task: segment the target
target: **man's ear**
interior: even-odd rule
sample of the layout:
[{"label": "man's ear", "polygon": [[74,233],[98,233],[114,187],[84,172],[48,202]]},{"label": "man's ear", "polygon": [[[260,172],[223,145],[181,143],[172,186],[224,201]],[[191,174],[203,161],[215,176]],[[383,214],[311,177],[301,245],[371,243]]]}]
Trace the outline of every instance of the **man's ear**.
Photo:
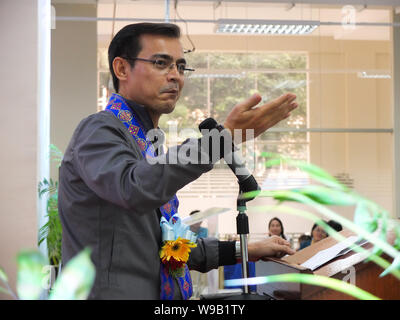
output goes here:
[{"label": "man's ear", "polygon": [[126,81],[128,76],[128,68],[130,68],[131,67],[129,63],[124,59],[123,59],[120,57],[115,57],[112,64],[114,73],[116,77],[117,77],[119,81]]}]

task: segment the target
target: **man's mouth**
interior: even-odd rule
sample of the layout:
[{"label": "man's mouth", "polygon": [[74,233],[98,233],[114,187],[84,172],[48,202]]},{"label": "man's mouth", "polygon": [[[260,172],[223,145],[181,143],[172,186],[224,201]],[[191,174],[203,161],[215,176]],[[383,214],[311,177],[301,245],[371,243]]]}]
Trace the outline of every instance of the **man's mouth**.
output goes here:
[{"label": "man's mouth", "polygon": [[161,93],[178,94],[179,91],[178,88],[172,87],[169,88],[166,88],[161,90]]}]

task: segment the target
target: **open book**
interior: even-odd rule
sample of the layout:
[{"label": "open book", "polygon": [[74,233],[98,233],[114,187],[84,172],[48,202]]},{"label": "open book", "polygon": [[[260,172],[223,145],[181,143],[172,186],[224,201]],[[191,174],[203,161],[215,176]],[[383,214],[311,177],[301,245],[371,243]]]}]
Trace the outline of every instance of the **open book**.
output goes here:
[{"label": "open book", "polygon": [[329,248],[320,251],[300,265],[313,271],[322,265],[337,257],[344,255],[353,249],[349,248],[354,244],[361,246],[367,242],[367,240],[361,239],[357,236],[350,236],[343,241],[336,244]]}]

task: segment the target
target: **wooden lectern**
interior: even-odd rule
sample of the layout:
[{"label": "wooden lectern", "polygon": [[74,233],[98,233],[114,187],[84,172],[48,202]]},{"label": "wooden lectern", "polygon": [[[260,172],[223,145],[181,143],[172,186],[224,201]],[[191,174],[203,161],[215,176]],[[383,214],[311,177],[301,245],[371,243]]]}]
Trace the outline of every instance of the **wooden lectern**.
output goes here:
[{"label": "wooden lectern", "polygon": [[[260,261],[256,263],[256,276],[264,276],[276,274],[297,273],[315,274],[334,278],[345,281],[351,276],[350,273],[355,271],[355,285],[360,288],[373,294],[382,299],[394,300],[400,299],[400,280],[389,274],[382,278],[378,277],[384,270],[373,262],[364,263],[365,255],[352,251],[342,256],[333,259],[313,271],[300,266],[306,261],[320,251],[329,248],[338,242],[333,238],[329,237],[297,252],[293,256],[288,256],[281,259],[271,258],[266,261]],[[309,285],[298,283],[269,283],[267,284],[257,285],[257,293],[267,295],[275,299],[333,300],[343,300],[354,299],[353,297],[337,291],[323,287]],[[347,230],[344,230],[339,233],[346,238],[355,234]],[[367,242],[363,245],[363,249],[372,250],[373,245]],[[390,257],[382,255],[387,261],[392,262]]]}]

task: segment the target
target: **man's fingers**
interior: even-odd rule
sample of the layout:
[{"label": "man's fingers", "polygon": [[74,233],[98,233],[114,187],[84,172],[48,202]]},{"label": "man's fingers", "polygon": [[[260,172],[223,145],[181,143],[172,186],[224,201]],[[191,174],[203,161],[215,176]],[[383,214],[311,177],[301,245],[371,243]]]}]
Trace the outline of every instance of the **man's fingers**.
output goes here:
[{"label": "man's fingers", "polygon": [[[229,114],[224,124],[225,128],[230,130],[232,135],[234,135],[234,129],[254,129],[254,137],[256,137],[282,120],[287,118],[292,110],[298,107],[298,105],[295,101],[296,95],[292,93],[287,93],[265,104],[261,105],[257,108],[253,108],[261,102],[262,97],[257,93],[235,106],[234,108]],[[239,143],[246,140],[246,138],[243,134]]]},{"label": "man's fingers", "polygon": [[286,247],[286,251],[285,252],[290,255],[292,255],[296,253],[295,249],[294,251],[290,246],[288,247]]},{"label": "man's fingers", "polygon": [[291,111],[298,107],[298,103],[294,102],[293,102],[289,105],[290,111]]},{"label": "man's fingers", "polygon": [[295,253],[295,252],[290,246],[290,242],[280,237],[279,237],[275,239],[277,246],[277,248],[276,249],[279,256],[286,254],[290,254],[291,255]]},{"label": "man's fingers", "polygon": [[270,239],[277,243],[277,244],[282,245],[290,245],[290,243],[286,240],[279,236],[274,235],[274,237],[273,235]]},{"label": "man's fingers", "polygon": [[268,110],[258,117],[262,119],[259,123],[258,129],[256,133],[256,137],[259,134],[272,127],[281,121],[289,117],[291,112],[291,111],[298,107],[298,105],[296,102],[292,102],[287,109],[282,114],[282,111],[276,112],[269,114],[267,114],[269,110]]},{"label": "man's fingers", "polygon": [[257,105],[262,99],[262,97],[258,94],[253,94],[251,97],[242,102],[238,104],[238,106],[242,111],[246,111]]},{"label": "man's fingers", "polygon": [[296,95],[289,93],[284,95],[283,95],[276,99],[263,105],[259,108],[258,109],[261,117],[268,116],[270,116],[271,111],[277,111],[283,108],[285,108],[289,111],[293,110],[297,105],[297,103],[293,101],[296,99]]},{"label": "man's fingers", "polygon": [[[287,93],[270,102],[270,103],[273,107],[277,107],[282,105],[283,104],[287,104],[292,102],[296,99],[296,95],[291,93]],[[267,104],[269,104],[268,102]]]},{"label": "man's fingers", "polygon": [[286,254],[292,255],[296,252],[294,250],[289,247],[291,246],[285,245],[279,245],[279,247],[277,249],[277,256],[284,256]]},{"label": "man's fingers", "polygon": [[274,247],[273,248],[273,252],[269,254],[262,257],[261,258],[263,261],[268,260],[268,257],[274,257],[281,258],[286,255],[292,255],[297,252],[296,251],[292,249],[291,249],[289,245],[283,245],[276,243]]}]

